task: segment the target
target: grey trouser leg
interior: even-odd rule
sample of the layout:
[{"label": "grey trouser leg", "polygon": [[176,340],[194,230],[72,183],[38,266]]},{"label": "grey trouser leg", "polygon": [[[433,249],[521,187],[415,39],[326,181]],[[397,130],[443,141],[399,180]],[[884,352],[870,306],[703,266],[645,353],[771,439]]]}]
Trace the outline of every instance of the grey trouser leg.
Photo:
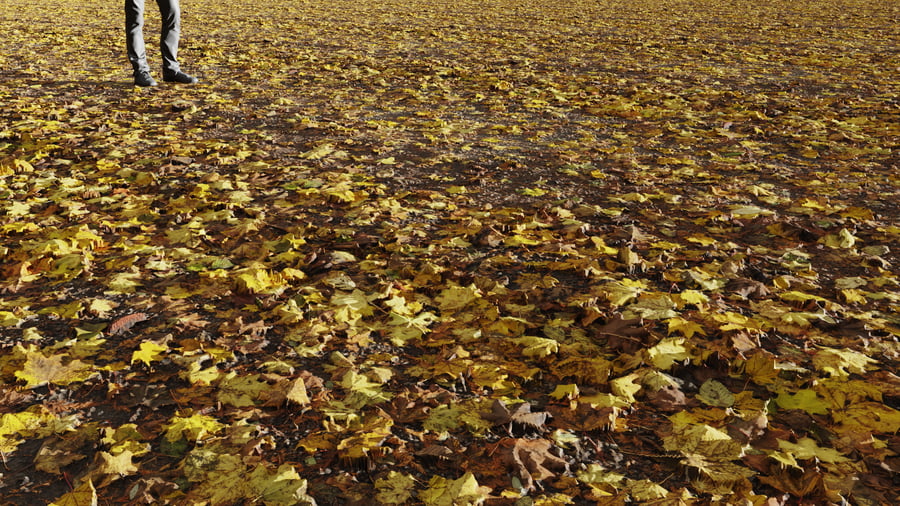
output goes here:
[{"label": "grey trouser leg", "polygon": [[[163,69],[165,73],[179,71],[179,65],[177,61],[177,54],[180,35],[180,8],[178,0],[156,0],[161,14],[161,25],[160,48],[163,61]],[[126,36],[126,41],[128,57],[135,72],[149,69],[143,35],[144,15],[145,0],[125,0]]]}]

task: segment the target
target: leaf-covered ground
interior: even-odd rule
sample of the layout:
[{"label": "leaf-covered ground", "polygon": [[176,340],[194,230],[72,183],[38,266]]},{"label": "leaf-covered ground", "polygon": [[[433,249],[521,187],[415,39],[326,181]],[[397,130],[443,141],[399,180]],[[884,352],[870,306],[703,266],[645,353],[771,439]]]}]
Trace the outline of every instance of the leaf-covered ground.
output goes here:
[{"label": "leaf-covered ground", "polygon": [[[5,504],[543,504],[896,504],[900,466],[898,151],[900,147],[900,7],[891,1],[671,0],[534,1],[335,0],[318,2],[184,0],[182,61],[204,84],[138,89],[130,86],[119,3],[0,0],[0,495]],[[147,40],[152,61],[159,14],[148,1]]]}]

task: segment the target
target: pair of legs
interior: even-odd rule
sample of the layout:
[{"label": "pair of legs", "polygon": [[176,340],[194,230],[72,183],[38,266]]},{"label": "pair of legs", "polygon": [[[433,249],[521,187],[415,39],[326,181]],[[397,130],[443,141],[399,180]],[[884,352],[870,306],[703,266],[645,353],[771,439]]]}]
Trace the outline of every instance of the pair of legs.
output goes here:
[{"label": "pair of legs", "polygon": [[[189,83],[196,82],[196,79],[181,72],[177,57],[180,34],[181,21],[179,0],[156,0],[161,14],[161,24],[160,49],[163,61],[163,76],[164,80]],[[125,0],[126,41],[128,57],[134,71],[136,84],[147,86],[156,84],[149,75],[149,66],[147,62],[146,50],[143,35],[145,0]]]}]

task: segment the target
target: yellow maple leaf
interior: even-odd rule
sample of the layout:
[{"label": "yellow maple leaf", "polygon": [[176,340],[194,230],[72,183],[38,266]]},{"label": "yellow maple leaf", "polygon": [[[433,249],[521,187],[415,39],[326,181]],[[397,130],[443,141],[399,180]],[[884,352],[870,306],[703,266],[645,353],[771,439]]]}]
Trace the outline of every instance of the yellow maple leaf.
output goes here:
[{"label": "yellow maple leaf", "polygon": [[98,506],[98,499],[95,488],[90,478],[75,489],[65,494],[48,506]]},{"label": "yellow maple leaf", "polygon": [[686,238],[688,241],[696,243],[702,246],[709,246],[715,244],[717,240],[708,236],[701,234],[696,234]]},{"label": "yellow maple leaf", "polygon": [[118,306],[116,302],[104,299],[92,299],[87,309],[92,314],[100,318],[106,318],[107,314]]},{"label": "yellow maple leaf", "polygon": [[26,411],[15,413],[6,413],[0,416],[0,452],[12,453],[23,442],[25,437],[30,437],[34,431],[54,421],[54,416],[43,411],[43,407],[36,406]]},{"label": "yellow maple leaf", "polygon": [[[640,380],[639,373],[634,373],[623,377],[614,379],[610,381],[610,388],[613,394],[629,403],[637,402],[634,395],[642,389],[642,385]],[[588,402],[590,398],[584,398],[581,402]]]},{"label": "yellow maple leaf", "polygon": [[838,432],[879,432],[889,434],[896,433],[900,428],[900,411],[880,403],[874,402],[857,402],[841,410],[835,410],[831,412],[834,422],[840,424]]},{"label": "yellow maple leaf", "polygon": [[102,488],[108,485],[113,481],[119,478],[137,473],[139,470],[132,461],[134,454],[128,450],[124,450],[115,455],[102,451],[97,454],[96,465],[92,473],[92,478],[100,480],[97,486]]},{"label": "yellow maple leaf", "polygon": [[277,293],[287,287],[284,277],[278,273],[274,273],[266,269],[253,267],[234,271],[233,278],[236,288],[240,291],[253,294],[264,294]]},{"label": "yellow maple leaf", "polygon": [[141,277],[140,273],[134,272],[121,272],[111,276],[107,282],[107,286],[112,294],[127,294],[134,293],[136,288],[143,284],[139,281]]},{"label": "yellow maple leaf", "polygon": [[133,456],[138,456],[146,454],[150,451],[150,444],[143,441],[144,437],[137,429],[137,424],[125,424],[117,428],[105,427],[103,430],[103,436],[101,441],[109,447],[109,453],[115,455],[123,451],[127,450],[131,452]]},{"label": "yellow maple leaf", "polygon": [[663,438],[664,448],[669,451],[678,451],[685,455],[698,455],[710,460],[734,460],[739,458],[742,453],[742,445],[730,437],[726,432],[703,423],[685,425],[674,425],[672,434]]},{"label": "yellow maple leaf", "polygon": [[577,384],[568,384],[564,385],[557,385],[554,391],[547,395],[561,401],[564,398],[571,400],[577,398],[580,393]]},{"label": "yellow maple leaf", "polygon": [[637,501],[651,501],[665,498],[668,494],[668,490],[649,479],[638,480],[626,479],[626,489],[632,498]]},{"label": "yellow maple leaf", "polygon": [[197,484],[192,488],[192,493],[197,494],[213,504],[234,504],[247,497],[249,491],[248,470],[240,455],[229,453],[227,449],[215,445],[208,447],[198,447],[192,450],[185,460],[183,466],[185,478]]},{"label": "yellow maple leaf", "polygon": [[451,312],[459,310],[463,308],[481,296],[480,291],[473,285],[468,286],[452,286],[442,291],[435,299],[439,306],[442,312]]},{"label": "yellow maple leaf", "polygon": [[813,358],[813,364],[816,369],[827,373],[832,376],[847,378],[851,374],[865,374],[871,364],[877,363],[877,360],[873,359],[868,356],[850,349],[845,349],[823,348],[816,353]]},{"label": "yellow maple leaf", "polygon": [[365,316],[369,316],[374,313],[374,309],[369,303],[369,299],[365,293],[358,289],[350,293],[342,292],[335,293],[330,300],[331,304],[337,306],[337,310],[335,314],[335,319],[340,322],[347,323],[353,323]]},{"label": "yellow maple leaf", "polygon": [[436,475],[431,478],[428,489],[419,492],[419,499],[427,506],[473,506],[481,504],[486,500],[492,489],[479,485],[473,473],[467,471],[462,477],[456,480],[451,480]]},{"label": "yellow maple leaf", "polygon": [[530,336],[524,336],[512,339],[512,341],[519,345],[524,347],[521,353],[525,356],[541,358],[559,352],[559,343],[552,339]]},{"label": "yellow maple leaf", "polygon": [[666,370],[672,367],[676,362],[680,362],[691,358],[691,354],[685,344],[687,339],[681,338],[667,338],[662,340],[656,345],[645,350],[647,361],[656,367],[661,370]]},{"label": "yellow maple leaf", "polygon": [[246,476],[247,484],[247,492],[245,498],[254,502],[258,501],[270,506],[311,506],[316,504],[315,500],[307,494],[308,482],[300,476],[296,469],[291,464],[282,464],[276,470],[271,470],[263,465],[258,465]]},{"label": "yellow maple leaf", "polygon": [[672,298],[676,303],[679,309],[685,308],[685,305],[691,304],[701,308],[709,301],[709,297],[700,291],[694,290],[685,290],[680,293],[672,295]]},{"label": "yellow maple leaf", "polygon": [[149,367],[151,361],[161,361],[163,358],[162,352],[167,351],[169,347],[148,341],[145,341],[140,343],[140,350],[132,352],[131,363],[138,361],[142,362]]},{"label": "yellow maple leaf", "polygon": [[830,463],[837,463],[850,461],[843,454],[832,448],[823,448],[818,446],[815,440],[805,437],[794,443],[781,439],[778,440],[779,448],[784,452],[792,456],[797,459],[804,460],[815,458],[822,461]]},{"label": "yellow maple leaf", "polygon": [[797,469],[803,469],[796,460],[792,454],[785,452],[773,450],[769,450],[765,452],[777,462],[783,466],[791,467]]},{"label": "yellow maple leaf", "polygon": [[195,384],[208,386],[219,378],[223,373],[214,365],[204,369],[199,361],[193,361],[189,363],[187,370],[181,371],[180,376],[188,380],[191,384]]},{"label": "yellow maple leaf", "polygon": [[533,196],[537,197],[542,196],[548,193],[548,191],[541,188],[527,188],[521,191],[521,193],[527,196]]},{"label": "yellow maple leaf", "polygon": [[667,331],[670,336],[674,332],[680,332],[685,338],[690,339],[695,333],[703,336],[707,335],[702,325],[696,322],[689,321],[679,316],[666,320],[668,327]]},{"label": "yellow maple leaf", "polygon": [[256,374],[243,376],[234,371],[230,371],[223,376],[218,386],[217,398],[220,402],[237,407],[248,407],[253,406],[260,397],[260,393],[270,388],[268,383],[260,379],[260,375]]},{"label": "yellow maple leaf", "polygon": [[398,505],[406,503],[412,496],[416,481],[413,476],[395,471],[390,471],[385,477],[377,479],[374,484],[377,491],[376,499],[379,504],[394,505]]},{"label": "yellow maple leaf", "polygon": [[508,247],[529,246],[536,246],[544,243],[543,241],[537,238],[529,237],[518,233],[508,237],[504,239],[504,245]]},{"label": "yellow maple leaf", "polygon": [[612,305],[617,306],[622,306],[642,293],[647,287],[647,283],[642,280],[633,280],[626,278],[619,281],[612,282],[605,285],[601,288],[601,292]]},{"label": "yellow maple leaf", "polygon": [[775,359],[764,352],[758,352],[745,361],[744,370],[755,383],[762,385],[772,384],[777,380],[779,373],[777,368]]},{"label": "yellow maple leaf", "polygon": [[84,381],[96,374],[91,365],[77,360],[71,360],[67,361],[68,355],[64,354],[52,355],[48,357],[39,351],[28,351],[26,355],[26,361],[21,370],[15,372],[16,377],[26,381],[26,388],[32,388],[49,384],[66,385],[76,382]]},{"label": "yellow maple leaf", "polygon": [[735,312],[727,311],[723,313],[717,313],[711,316],[713,319],[723,324],[719,328],[722,330],[761,330],[762,327],[762,323],[754,319]]},{"label": "yellow maple leaf", "polygon": [[164,436],[168,441],[173,442],[178,441],[184,438],[190,441],[200,441],[218,432],[227,426],[219,422],[213,417],[197,413],[183,413],[179,411],[172,418],[168,424],[164,425],[166,431]]},{"label": "yellow maple leaf", "polygon": [[19,325],[23,320],[14,313],[9,311],[0,311],[0,326],[5,327],[15,327]]},{"label": "yellow maple leaf", "polygon": [[345,389],[350,392],[345,401],[349,405],[358,408],[370,404],[389,400],[393,395],[383,391],[382,384],[373,381],[367,376],[352,370],[345,372],[340,385]]},{"label": "yellow maple leaf", "polygon": [[637,317],[644,319],[655,320],[665,320],[678,316],[674,310],[676,306],[669,294],[659,292],[642,294],[636,302],[626,307],[628,311],[623,311],[623,318],[630,319]]}]

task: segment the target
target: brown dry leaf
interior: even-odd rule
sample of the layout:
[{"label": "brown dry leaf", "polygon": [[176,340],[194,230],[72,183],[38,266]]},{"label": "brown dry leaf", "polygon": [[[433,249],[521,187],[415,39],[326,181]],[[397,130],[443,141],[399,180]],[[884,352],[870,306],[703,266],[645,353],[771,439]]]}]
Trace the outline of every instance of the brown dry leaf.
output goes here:
[{"label": "brown dry leaf", "polygon": [[559,475],[568,471],[568,462],[550,452],[555,446],[550,442],[543,439],[518,439],[505,439],[498,444],[498,451],[504,464],[518,477],[526,490],[534,490],[536,481],[542,481]]},{"label": "brown dry leaf", "polygon": [[773,475],[759,476],[758,479],[777,490],[790,494],[796,497],[805,497],[817,495],[822,493],[824,485],[822,472],[815,469],[807,469],[801,474],[786,472],[779,472]]},{"label": "brown dry leaf", "polygon": [[650,335],[646,328],[645,328],[641,319],[624,319],[620,315],[616,315],[604,324],[596,327],[594,334],[597,338],[606,340],[609,347],[614,350],[623,353],[632,354],[645,347],[645,339]]},{"label": "brown dry leaf", "polygon": [[115,335],[124,332],[130,329],[135,325],[140,322],[146,321],[149,317],[148,313],[135,313],[121,317],[112,322],[109,328],[109,335]]},{"label": "brown dry leaf", "polygon": [[541,430],[545,429],[544,425],[551,414],[547,412],[531,412],[531,405],[526,402],[517,404],[510,410],[503,401],[495,400],[490,413],[482,413],[481,417],[495,425],[504,425],[509,424],[509,431],[512,432],[513,424],[517,424],[532,429]]},{"label": "brown dry leaf", "polygon": [[746,278],[739,278],[730,281],[725,288],[728,292],[736,294],[746,299],[761,299],[767,297],[770,293],[770,292],[766,285],[758,281]]},{"label": "brown dry leaf", "polygon": [[647,397],[649,402],[659,409],[666,412],[671,412],[683,410],[687,406],[688,402],[687,398],[683,391],[675,384],[667,384],[662,388],[654,392],[648,392]]},{"label": "brown dry leaf", "polygon": [[605,431],[614,428],[621,410],[615,407],[605,407],[599,408],[593,407],[588,403],[579,402],[573,410],[567,407],[553,406],[549,408],[553,415],[553,425],[560,428],[571,429],[580,432],[589,432],[599,430]]}]

